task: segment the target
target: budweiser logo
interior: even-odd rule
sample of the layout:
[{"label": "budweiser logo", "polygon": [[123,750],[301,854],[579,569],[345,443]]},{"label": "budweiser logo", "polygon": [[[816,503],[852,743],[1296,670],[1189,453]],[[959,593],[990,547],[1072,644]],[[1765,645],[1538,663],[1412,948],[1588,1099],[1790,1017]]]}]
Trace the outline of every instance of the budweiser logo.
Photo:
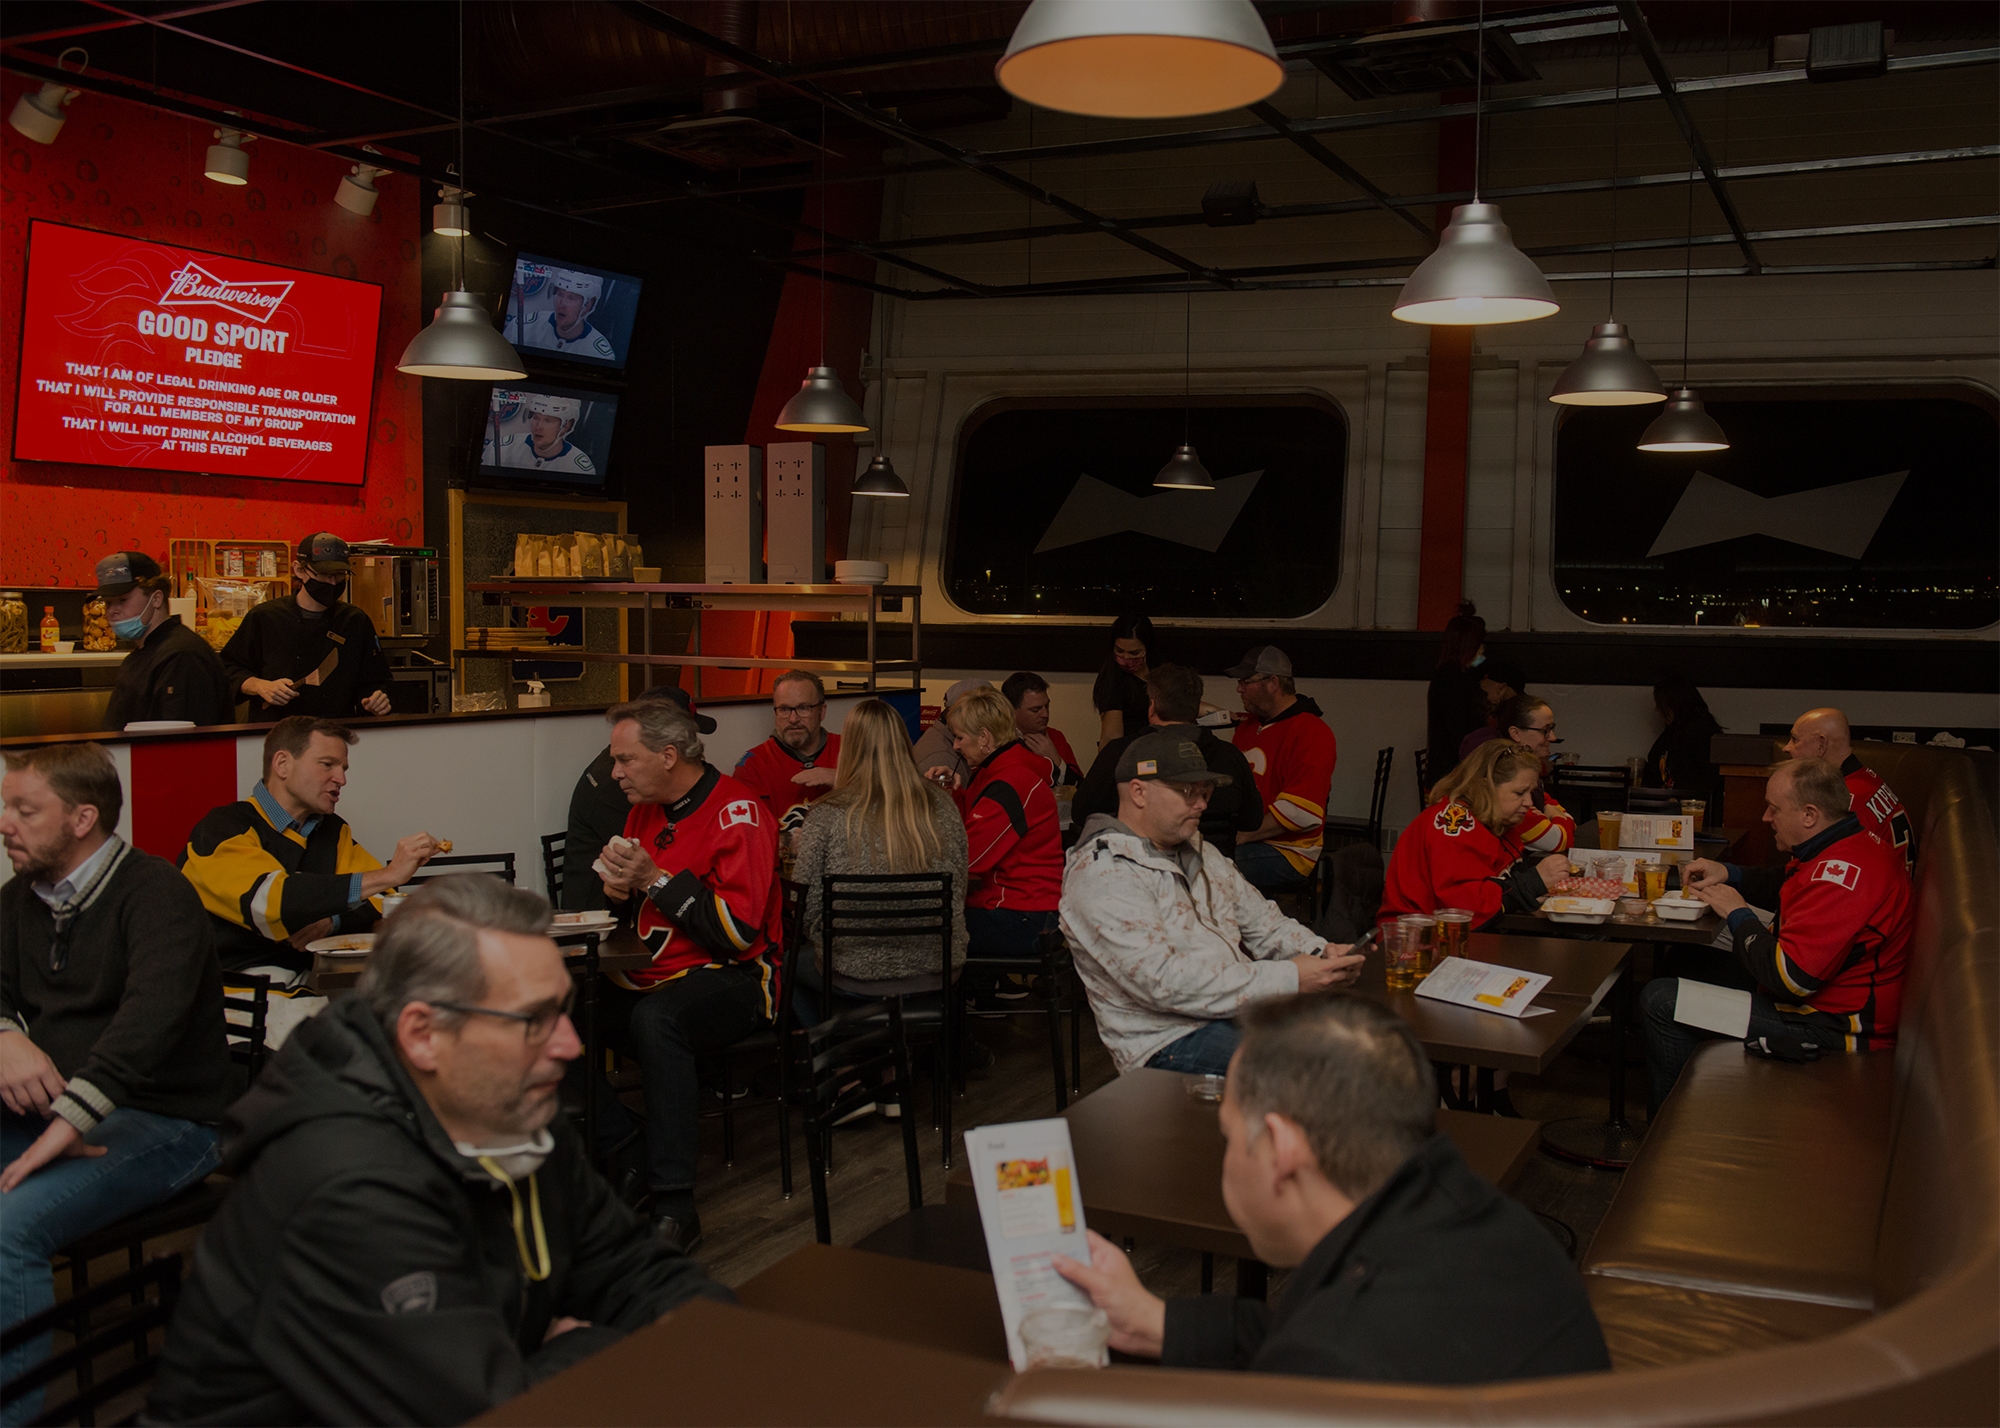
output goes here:
[{"label": "budweiser logo", "polygon": [[294,286],[291,280],[244,282],[222,280],[194,263],[188,263],[174,274],[167,289],[158,300],[159,305],[167,307],[213,306],[260,323],[268,322]]}]

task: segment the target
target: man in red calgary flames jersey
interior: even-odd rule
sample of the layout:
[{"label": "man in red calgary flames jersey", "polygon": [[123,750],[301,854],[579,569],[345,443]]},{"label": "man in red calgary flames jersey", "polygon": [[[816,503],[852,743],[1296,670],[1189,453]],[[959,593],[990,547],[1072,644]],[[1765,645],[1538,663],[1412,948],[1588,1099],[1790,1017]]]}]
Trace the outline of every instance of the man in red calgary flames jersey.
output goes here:
[{"label": "man in red calgary flames jersey", "polygon": [[736,766],[734,777],[762,798],[774,816],[781,834],[790,832],[802,822],[809,806],[834,786],[839,755],[840,736],[822,731],[827,703],[824,686],[816,674],[791,669],[778,677],[773,694],[774,735],[745,753]]},{"label": "man in red calgary flames jersey", "polygon": [[1790,758],[1822,758],[1836,764],[1851,793],[1851,810],[1863,826],[1901,854],[1907,871],[1914,872],[1915,849],[1912,823],[1895,791],[1876,773],[1862,764],[1853,751],[1849,721],[1841,710],[1820,707],[1802,714],[1793,724],[1785,750]]},{"label": "man in red calgary flames jersey", "polygon": [[1325,809],[1337,760],[1337,741],[1315,700],[1296,693],[1291,660],[1274,646],[1253,647],[1226,675],[1235,679],[1245,713],[1232,738],[1251,768],[1266,812],[1261,828],[1238,836],[1234,859],[1248,881],[1266,894],[1298,885],[1310,875],[1323,850]]},{"label": "man in red calgary flames jersey", "polygon": [[[1751,1052],[1789,1061],[1808,1061],[1830,1052],[1884,1050],[1894,1046],[1913,922],[1912,886],[1898,853],[1860,823],[1836,764],[1811,757],[1779,765],[1768,778],[1766,819],[1789,860],[1781,867],[1750,869],[1699,859],[1687,865],[1682,876],[1691,893],[1727,919],[1737,957],[1760,985],[1751,996],[1745,1045]],[[1698,1042],[1716,1034],[1676,1021],[1680,979],[1655,977],[1640,996],[1655,1103],[1663,1101]],[[1779,908],[1777,921],[1768,931],[1750,908],[1752,903]]]},{"label": "man in red calgary flames jersey", "polygon": [[653,954],[650,966],[616,975],[605,1008],[615,1039],[639,1062],[644,1079],[646,1156],[654,1227],[669,1243],[690,1254],[702,1238],[694,1198],[700,1092],[696,1057],[735,1043],[772,1021],[777,1007],[781,922],[775,819],[762,800],[743,784],[704,763],[704,748],[692,717],[670,700],[645,700],[618,705],[608,712],[613,776],[632,804],[623,837],[608,844],[601,855],[606,900],[613,911],[636,914],[638,935]]}]

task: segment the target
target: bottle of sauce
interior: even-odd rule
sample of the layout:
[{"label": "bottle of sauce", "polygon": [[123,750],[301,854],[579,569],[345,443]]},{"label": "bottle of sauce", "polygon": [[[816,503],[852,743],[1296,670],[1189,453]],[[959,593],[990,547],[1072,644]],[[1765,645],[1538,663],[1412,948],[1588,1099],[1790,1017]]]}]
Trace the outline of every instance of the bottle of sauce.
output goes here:
[{"label": "bottle of sauce", "polygon": [[41,653],[54,653],[56,644],[60,636],[60,624],[55,615],[53,606],[45,606],[44,615],[40,623],[39,642]]}]

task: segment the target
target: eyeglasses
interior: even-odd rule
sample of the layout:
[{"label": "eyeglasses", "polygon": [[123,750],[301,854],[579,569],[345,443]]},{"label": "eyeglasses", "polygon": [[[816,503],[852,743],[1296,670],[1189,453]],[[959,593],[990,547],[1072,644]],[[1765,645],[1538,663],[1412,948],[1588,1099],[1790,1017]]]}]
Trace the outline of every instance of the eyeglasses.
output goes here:
[{"label": "eyeglasses", "polygon": [[1213,786],[1207,782],[1187,783],[1168,782],[1163,780],[1161,786],[1171,789],[1184,801],[1191,805],[1208,802],[1212,796]]},{"label": "eyeglasses", "polygon": [[1276,675],[1255,675],[1237,680],[1237,687],[1241,689],[1254,684],[1274,680]]},{"label": "eyeglasses", "polygon": [[532,1046],[540,1045],[549,1040],[559,1020],[571,1014],[576,997],[576,990],[573,985],[559,1005],[541,1007],[531,1012],[517,1012],[457,1002],[437,1001],[430,1003],[435,1008],[520,1022],[523,1026],[524,1044]]},{"label": "eyeglasses", "polygon": [[1553,734],[1556,727],[1553,723],[1547,726],[1520,726],[1524,732],[1543,734]]},{"label": "eyeglasses", "polygon": [[773,713],[779,717],[794,717],[803,716],[815,709],[823,708],[825,700],[813,703],[800,705],[780,706],[774,706]]}]

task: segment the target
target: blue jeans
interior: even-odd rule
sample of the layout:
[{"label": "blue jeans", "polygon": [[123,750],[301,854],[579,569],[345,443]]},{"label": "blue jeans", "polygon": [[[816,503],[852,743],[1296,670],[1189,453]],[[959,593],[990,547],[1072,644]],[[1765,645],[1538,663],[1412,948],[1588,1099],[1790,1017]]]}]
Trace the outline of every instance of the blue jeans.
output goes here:
[{"label": "blue jeans", "polygon": [[1240,1032],[1230,1021],[1215,1021],[1196,1029],[1157,1051],[1146,1063],[1149,1067],[1187,1073],[1226,1075],[1232,1057],[1240,1042]]},{"label": "blue jeans", "polygon": [[[1721,1038],[1721,1034],[1675,1021],[1680,978],[1655,977],[1640,990],[1639,1001],[1640,1019],[1644,1033],[1653,1109],[1661,1107],[1700,1043]],[[1752,1004],[1745,1040],[1783,1036],[1794,1030],[1780,1015],[1770,994],[1760,988],[1752,993]]]},{"label": "blue jeans", "polygon": [[1283,852],[1266,842],[1237,843],[1233,856],[1238,869],[1252,886],[1264,891],[1278,890],[1297,886],[1305,882],[1305,875],[1295,869]]},{"label": "blue jeans", "polygon": [[[198,1123],[126,1108],[115,1110],[86,1138],[89,1144],[108,1148],[102,1157],[58,1159],[44,1166],[0,1199],[0,1323],[13,1325],[50,1307],[55,1300],[50,1256],[82,1236],[167,1199],[212,1170],[218,1162],[217,1131]],[[0,1110],[0,1164],[10,1164],[33,1144],[49,1123]],[[51,1339],[45,1335],[11,1350],[0,1362],[0,1377],[11,1378],[49,1357]],[[39,1390],[6,1406],[4,1423],[27,1423],[41,1411],[43,1393]]]}]

